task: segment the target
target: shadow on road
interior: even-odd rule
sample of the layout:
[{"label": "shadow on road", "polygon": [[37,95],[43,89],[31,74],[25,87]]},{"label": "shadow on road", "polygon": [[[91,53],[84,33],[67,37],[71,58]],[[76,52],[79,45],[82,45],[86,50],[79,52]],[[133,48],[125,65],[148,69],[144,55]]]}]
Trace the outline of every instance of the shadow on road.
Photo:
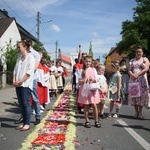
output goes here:
[{"label": "shadow on road", "polygon": [[132,125],[126,126],[124,125],[114,124],[111,126],[122,127],[127,128],[138,129],[142,129],[150,132],[150,129],[148,128],[146,128],[140,125]]}]

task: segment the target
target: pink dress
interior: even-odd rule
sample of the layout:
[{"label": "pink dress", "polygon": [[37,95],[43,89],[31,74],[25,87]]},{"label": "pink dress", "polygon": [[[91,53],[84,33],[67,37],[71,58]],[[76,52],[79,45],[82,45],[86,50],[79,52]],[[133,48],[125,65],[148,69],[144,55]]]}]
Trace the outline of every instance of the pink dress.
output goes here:
[{"label": "pink dress", "polygon": [[[78,103],[85,104],[98,104],[100,101],[100,95],[98,90],[90,91],[88,97],[83,97],[81,94],[81,92],[83,88],[83,84],[82,83],[79,87],[79,92]],[[89,77],[97,79],[96,78],[96,70],[95,69],[90,67],[91,68],[87,68],[85,72],[85,78],[83,79],[88,79]]]}]

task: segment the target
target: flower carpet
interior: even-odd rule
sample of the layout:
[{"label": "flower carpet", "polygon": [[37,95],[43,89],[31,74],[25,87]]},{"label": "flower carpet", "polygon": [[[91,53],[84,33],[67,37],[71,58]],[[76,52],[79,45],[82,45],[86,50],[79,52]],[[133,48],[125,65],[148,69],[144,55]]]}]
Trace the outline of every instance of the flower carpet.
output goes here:
[{"label": "flower carpet", "polygon": [[53,110],[50,110],[46,116],[30,135],[28,136],[22,146],[21,150],[73,150],[75,149],[74,142],[76,131],[76,123],[74,107],[75,103],[75,99],[72,94],[71,90],[71,86],[72,85],[68,84],[65,89],[64,91],[59,97],[55,103],[52,109]]}]

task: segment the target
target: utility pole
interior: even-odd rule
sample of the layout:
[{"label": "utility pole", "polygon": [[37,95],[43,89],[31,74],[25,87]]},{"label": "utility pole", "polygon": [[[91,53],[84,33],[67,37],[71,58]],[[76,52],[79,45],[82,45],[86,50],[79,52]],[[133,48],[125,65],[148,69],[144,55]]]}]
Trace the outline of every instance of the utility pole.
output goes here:
[{"label": "utility pole", "polygon": [[37,16],[37,38],[39,42],[40,40],[40,13],[38,11]]},{"label": "utility pole", "polygon": [[57,55],[57,51],[58,45],[58,41],[56,39],[56,45],[55,58],[55,63],[56,65]]},{"label": "utility pole", "polygon": [[79,45],[79,51],[81,51],[81,45]]},{"label": "utility pole", "polygon": [[61,59],[61,49],[59,47],[58,52],[58,59]]},{"label": "utility pole", "polygon": [[99,63],[100,61],[100,55],[99,57]]}]

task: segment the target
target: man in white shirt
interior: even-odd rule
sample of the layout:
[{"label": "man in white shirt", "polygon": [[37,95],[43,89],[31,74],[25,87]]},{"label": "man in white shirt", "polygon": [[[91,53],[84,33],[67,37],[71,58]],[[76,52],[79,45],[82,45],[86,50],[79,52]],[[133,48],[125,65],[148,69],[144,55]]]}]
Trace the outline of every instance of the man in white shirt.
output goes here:
[{"label": "man in white shirt", "polygon": [[37,51],[33,49],[32,44],[32,40],[31,40],[27,38],[23,40],[26,41],[29,45],[29,50],[28,52],[32,54],[34,56],[35,60],[35,69],[33,83],[33,89],[31,93],[34,104],[35,114],[36,112],[35,117],[36,119],[34,124],[36,125],[40,123],[40,119],[41,115],[40,110],[40,104],[37,91],[37,74],[36,70],[38,67],[41,59],[40,55]]}]

